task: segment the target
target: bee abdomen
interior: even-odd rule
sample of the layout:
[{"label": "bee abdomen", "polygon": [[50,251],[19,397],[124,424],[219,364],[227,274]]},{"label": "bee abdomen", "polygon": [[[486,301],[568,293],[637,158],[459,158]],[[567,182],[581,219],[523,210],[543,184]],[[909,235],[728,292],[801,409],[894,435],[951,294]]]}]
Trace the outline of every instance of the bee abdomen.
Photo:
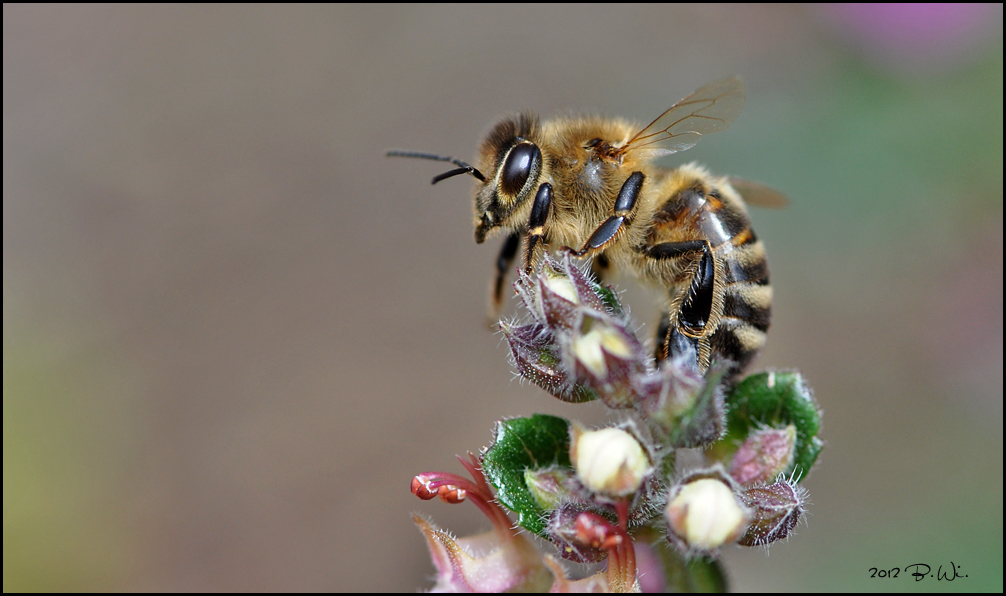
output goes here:
[{"label": "bee abdomen", "polygon": [[769,274],[764,247],[760,241],[755,240],[743,245],[734,247],[729,253],[725,261],[723,282],[728,285],[736,283],[745,282],[761,285],[769,285]]},{"label": "bee abdomen", "polygon": [[756,329],[763,333],[768,330],[771,320],[770,292],[766,298],[765,293],[757,290],[770,290],[769,286],[754,286],[743,289],[748,291],[734,291],[735,287],[728,287],[724,294],[722,318],[727,319],[734,319],[746,322]]},{"label": "bee abdomen", "polygon": [[709,339],[711,352],[736,363],[731,371],[736,374],[743,370],[765,344],[767,331],[771,322],[772,289],[769,283],[767,266],[762,245],[758,242],[747,247],[733,258],[726,261],[725,267],[722,314],[718,327]]},{"label": "bee abdomen", "polygon": [[764,346],[767,334],[748,321],[735,318],[729,318],[725,317],[710,338],[710,346],[712,353],[729,360],[732,364],[731,368],[727,376],[732,377],[743,371],[760,349]]}]

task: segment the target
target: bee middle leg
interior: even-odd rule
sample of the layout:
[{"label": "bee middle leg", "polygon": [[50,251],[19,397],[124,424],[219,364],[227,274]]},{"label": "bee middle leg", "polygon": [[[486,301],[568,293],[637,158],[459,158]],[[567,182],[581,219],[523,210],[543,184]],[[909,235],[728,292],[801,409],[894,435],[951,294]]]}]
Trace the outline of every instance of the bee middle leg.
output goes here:
[{"label": "bee middle leg", "polygon": [[585,256],[589,251],[603,248],[614,240],[623,226],[630,224],[635,214],[636,203],[641,192],[645,176],[642,172],[636,171],[631,174],[623,184],[615,201],[613,214],[597,227],[580,250],[574,251],[570,248],[565,249],[577,257]]}]

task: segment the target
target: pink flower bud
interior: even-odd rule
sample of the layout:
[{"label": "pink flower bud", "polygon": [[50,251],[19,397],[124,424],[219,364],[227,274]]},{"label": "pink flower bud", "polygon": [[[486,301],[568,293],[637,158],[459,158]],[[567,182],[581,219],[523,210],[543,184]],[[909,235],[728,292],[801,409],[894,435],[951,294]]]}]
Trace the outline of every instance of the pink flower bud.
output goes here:
[{"label": "pink flower bud", "polygon": [[[568,503],[551,512],[547,533],[563,558],[580,563],[593,563],[601,561],[607,556],[607,552],[601,546],[601,542],[594,540],[595,534],[586,530],[580,517],[585,511],[586,503]],[[618,529],[611,526],[613,532]],[[606,519],[604,523],[611,525]]]},{"label": "pink flower bud", "polygon": [[793,461],[797,436],[794,424],[782,429],[763,429],[753,431],[736,452],[731,463],[730,474],[737,482],[745,486],[755,486],[769,483],[787,470]]}]

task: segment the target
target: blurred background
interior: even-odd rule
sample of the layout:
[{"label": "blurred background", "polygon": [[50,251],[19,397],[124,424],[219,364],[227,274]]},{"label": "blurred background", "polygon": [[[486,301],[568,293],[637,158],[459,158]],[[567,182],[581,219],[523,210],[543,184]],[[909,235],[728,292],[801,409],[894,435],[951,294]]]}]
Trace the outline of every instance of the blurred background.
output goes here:
[{"label": "blurred background", "polygon": [[[453,456],[488,444],[495,419],[544,411],[599,425],[607,415],[594,405],[568,406],[513,378],[504,343],[485,327],[486,290],[500,240],[475,245],[468,178],[429,185],[440,164],[382,157],[388,147],[426,150],[472,159],[482,134],[501,114],[527,108],[547,116],[575,108],[647,121],[701,85],[737,73],[748,83],[748,104],[736,124],[665,165],[698,159],[714,170],[768,183],[791,197],[788,209],[753,211],[754,227],[768,248],[775,294],[774,327],[754,368],[797,368],[807,376],[824,411],[825,452],[808,480],[810,515],[795,537],[770,550],[726,548],[725,563],[737,590],[1003,590],[1003,5],[567,7],[5,6],[3,18],[3,590],[401,590],[430,588],[433,565],[408,513],[420,510],[462,536],[489,527],[474,507],[419,501],[407,490],[412,475],[429,470],[462,471]],[[954,563],[966,576],[953,583],[871,578],[869,569]],[[657,323],[653,294],[617,278],[648,338]]]}]

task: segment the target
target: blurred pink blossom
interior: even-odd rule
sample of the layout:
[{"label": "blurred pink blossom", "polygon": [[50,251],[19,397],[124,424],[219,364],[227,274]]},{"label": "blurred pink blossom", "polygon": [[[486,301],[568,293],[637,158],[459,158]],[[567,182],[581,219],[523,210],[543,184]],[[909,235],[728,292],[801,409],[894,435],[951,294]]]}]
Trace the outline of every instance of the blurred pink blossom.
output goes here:
[{"label": "blurred pink blossom", "polygon": [[820,6],[820,10],[828,23],[836,32],[861,48],[868,58],[899,70],[922,70],[951,67],[966,61],[993,38],[993,33],[1002,29],[1002,5],[971,3],[907,3],[873,4],[837,3]]}]

